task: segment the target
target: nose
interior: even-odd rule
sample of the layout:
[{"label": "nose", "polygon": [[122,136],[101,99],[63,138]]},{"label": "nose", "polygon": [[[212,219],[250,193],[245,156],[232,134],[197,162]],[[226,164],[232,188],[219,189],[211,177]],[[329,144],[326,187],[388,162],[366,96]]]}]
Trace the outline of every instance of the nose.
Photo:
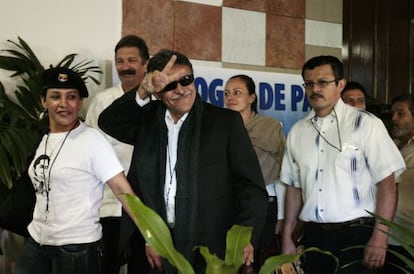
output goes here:
[{"label": "nose", "polygon": [[183,86],[179,83],[177,83],[177,86],[174,92],[178,94],[183,94],[185,93],[185,89],[184,86]]},{"label": "nose", "polygon": [[397,119],[397,113],[392,113],[392,119],[391,117],[392,122],[395,122]]},{"label": "nose", "polygon": [[66,98],[62,97],[59,102],[59,106],[61,107],[65,107],[67,103],[67,102]]},{"label": "nose", "polygon": [[317,83],[312,83],[312,86],[311,91],[317,93],[320,91],[320,88]]},{"label": "nose", "polygon": [[120,62],[122,63],[118,63],[118,66],[120,70],[125,70],[129,68],[129,63],[127,62]]}]

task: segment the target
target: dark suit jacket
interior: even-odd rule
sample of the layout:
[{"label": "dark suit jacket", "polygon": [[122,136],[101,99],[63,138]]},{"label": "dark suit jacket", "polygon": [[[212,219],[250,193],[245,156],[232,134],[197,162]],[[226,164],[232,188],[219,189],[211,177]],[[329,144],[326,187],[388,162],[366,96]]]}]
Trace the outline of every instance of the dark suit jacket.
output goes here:
[{"label": "dark suit jacket", "polygon": [[[207,246],[211,252],[224,259],[226,236],[227,231],[234,224],[253,226],[252,243],[257,243],[265,219],[267,207],[267,196],[261,171],[257,158],[239,113],[202,102],[198,95],[196,99],[202,106],[199,147],[197,182],[197,204],[188,204],[187,207],[197,207],[197,217],[194,221],[197,229],[192,241],[193,247],[197,245]],[[139,107],[135,100],[135,92],[128,92],[103,111],[99,118],[99,126],[105,132],[123,142],[131,144],[135,147],[128,179],[137,195],[149,206],[165,219],[165,202],[163,197],[165,177],[165,148],[154,146],[152,140],[159,137],[161,131],[167,139],[167,133],[165,123],[165,108],[161,101],[152,101],[144,107]],[[126,244],[135,227],[133,223],[129,221],[123,223],[121,243]],[[176,211],[176,225],[181,218],[188,218],[188,216],[180,216]],[[160,176],[159,183],[153,183],[153,176]],[[177,189],[180,182],[177,174]],[[180,228],[176,226],[173,234]],[[175,241],[184,240],[174,237]],[[157,163],[157,158],[161,158],[161,162]]]}]

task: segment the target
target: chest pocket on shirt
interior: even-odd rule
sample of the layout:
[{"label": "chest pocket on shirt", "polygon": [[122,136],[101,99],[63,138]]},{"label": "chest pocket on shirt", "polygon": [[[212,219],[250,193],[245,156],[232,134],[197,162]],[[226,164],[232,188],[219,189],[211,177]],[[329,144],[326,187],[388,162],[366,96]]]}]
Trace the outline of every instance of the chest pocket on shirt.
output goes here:
[{"label": "chest pocket on shirt", "polygon": [[336,161],[336,166],[339,172],[344,172],[347,174],[355,175],[361,172],[361,169],[365,168],[365,159],[363,151],[359,147],[346,143],[342,144],[342,151],[337,154]]}]

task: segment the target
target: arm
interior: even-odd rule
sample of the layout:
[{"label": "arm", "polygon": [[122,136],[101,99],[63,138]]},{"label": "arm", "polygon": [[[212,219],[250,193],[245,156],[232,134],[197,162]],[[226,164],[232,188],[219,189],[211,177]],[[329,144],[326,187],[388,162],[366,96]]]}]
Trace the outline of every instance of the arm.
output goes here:
[{"label": "arm", "polygon": [[[134,219],[132,212],[129,206],[126,201],[125,197],[123,194],[127,193],[132,195],[136,195],[135,194],[132,189],[123,172],[121,172],[113,177],[109,180],[107,182],[111,189],[114,194],[121,203],[123,207],[132,220]],[[161,258],[150,246],[146,246],[147,259],[152,268],[157,267],[161,272],[162,268]]]},{"label": "arm", "polygon": [[278,213],[276,226],[275,230],[275,234],[281,234],[282,232],[284,221],[285,202],[286,190],[287,186],[278,180],[275,183],[276,194],[277,198],[277,203]]},{"label": "arm", "polygon": [[[389,232],[390,228],[383,224],[381,224],[377,218],[373,232],[364,250],[364,264],[369,267],[376,268],[380,267],[384,264],[386,255],[388,235],[385,233]],[[396,187],[393,173],[378,183],[377,187],[376,214],[388,220],[392,220],[395,212],[397,196]]]},{"label": "arm", "polygon": [[229,145],[229,163],[233,177],[233,183],[236,187],[236,199],[238,199],[239,209],[237,216],[237,221],[239,224],[253,227],[251,240],[251,244],[245,248],[243,255],[245,263],[248,265],[253,261],[254,247],[258,241],[265,221],[267,206],[267,194],[262,173],[260,167],[257,157],[241,118],[240,114],[236,113],[232,117],[232,122],[231,135],[228,141]]},{"label": "arm", "polygon": [[99,115],[98,124],[101,130],[102,130],[107,134],[117,139],[122,142],[133,145],[135,141],[138,130],[139,123],[142,112],[142,108],[137,104],[136,99],[136,92],[132,91],[126,93],[122,96],[116,100],[109,106]]},{"label": "arm", "polygon": [[135,194],[125,176],[123,172],[121,172],[116,175],[107,181],[107,183],[116,197],[121,203],[123,207],[128,214],[131,218],[132,220],[134,219],[131,211],[126,201],[124,194],[129,193],[127,194],[135,195]]},{"label": "arm", "polygon": [[289,185],[286,189],[285,210],[285,216],[284,225],[282,233],[282,254],[296,254],[296,246],[292,239],[292,235],[295,228],[300,210],[302,207],[302,202],[301,189]]}]

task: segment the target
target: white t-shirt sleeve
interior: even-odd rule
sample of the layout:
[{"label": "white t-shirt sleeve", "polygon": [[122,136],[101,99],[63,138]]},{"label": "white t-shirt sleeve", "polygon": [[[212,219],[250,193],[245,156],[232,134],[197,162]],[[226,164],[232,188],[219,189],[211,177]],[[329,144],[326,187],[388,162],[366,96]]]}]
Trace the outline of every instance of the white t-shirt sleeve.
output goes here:
[{"label": "white t-shirt sleeve", "polygon": [[105,183],[110,179],[124,170],[112,146],[106,138],[100,133],[96,131],[97,136],[93,146],[95,153],[92,154],[92,167],[94,171],[96,176],[98,177],[101,182]]}]

